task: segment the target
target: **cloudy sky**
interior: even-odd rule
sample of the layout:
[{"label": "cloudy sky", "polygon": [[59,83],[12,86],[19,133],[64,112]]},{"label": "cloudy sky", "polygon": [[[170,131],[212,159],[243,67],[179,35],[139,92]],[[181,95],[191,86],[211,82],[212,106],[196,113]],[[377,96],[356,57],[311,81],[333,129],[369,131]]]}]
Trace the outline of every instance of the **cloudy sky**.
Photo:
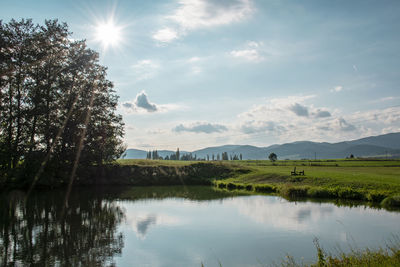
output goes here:
[{"label": "cloudy sky", "polygon": [[109,68],[109,79],[113,82],[120,101],[118,112],[123,115],[126,126],[125,141],[129,148],[147,149],[177,149],[190,150],[222,144],[248,144],[260,146],[304,140],[333,142],[400,131],[400,1],[338,0],[329,1],[313,0],[300,1],[258,0],[165,0],[153,1],[125,0],[113,1],[1,0],[0,19],[6,22],[13,18],[31,18],[37,23],[43,23],[45,19],[56,18],[68,24],[74,39],[86,39],[90,47],[100,52],[101,63]]}]

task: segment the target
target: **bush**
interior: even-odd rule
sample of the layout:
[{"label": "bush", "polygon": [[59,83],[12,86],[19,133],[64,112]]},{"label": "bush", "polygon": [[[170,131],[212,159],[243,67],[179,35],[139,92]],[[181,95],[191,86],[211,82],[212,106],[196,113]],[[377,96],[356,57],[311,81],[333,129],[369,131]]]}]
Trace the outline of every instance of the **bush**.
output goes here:
[{"label": "bush", "polygon": [[286,186],[282,186],[279,191],[280,191],[280,194],[284,196],[289,198],[293,198],[306,197],[307,195],[308,187],[300,187]]},{"label": "bush", "polygon": [[227,185],[224,183],[219,183],[218,182],[217,187],[223,189],[221,188],[226,188]]},{"label": "bush", "polygon": [[233,183],[229,182],[231,183],[228,183],[226,187],[228,190],[232,190],[237,188],[237,185]]},{"label": "bush", "polygon": [[254,185],[254,189],[256,192],[271,193],[276,192],[276,187],[271,185],[265,184]]},{"label": "bush", "polygon": [[341,188],[343,189],[339,189],[338,193],[338,197],[344,199],[360,200],[364,200],[365,198],[364,194],[351,188]]},{"label": "bush", "polygon": [[245,189],[245,185],[243,184],[236,184],[236,189],[241,190]]},{"label": "bush", "polygon": [[314,188],[310,188],[307,192],[308,197],[319,198],[330,198],[337,197],[337,195],[335,191],[327,188],[317,187],[312,187]]},{"label": "bush", "polygon": [[253,186],[251,185],[246,185],[245,189],[248,191],[252,191],[253,190]]},{"label": "bush", "polygon": [[397,195],[393,196],[387,197],[381,202],[382,206],[387,207],[400,207],[400,195]]},{"label": "bush", "polygon": [[388,195],[383,193],[377,192],[370,192],[367,196],[368,201],[375,202],[382,202],[387,196]]}]

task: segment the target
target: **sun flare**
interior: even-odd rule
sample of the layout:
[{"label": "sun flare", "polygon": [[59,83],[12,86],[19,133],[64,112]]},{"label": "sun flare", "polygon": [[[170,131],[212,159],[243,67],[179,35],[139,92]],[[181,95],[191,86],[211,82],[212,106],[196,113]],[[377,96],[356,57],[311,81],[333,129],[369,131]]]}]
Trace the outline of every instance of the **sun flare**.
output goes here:
[{"label": "sun flare", "polygon": [[113,21],[109,20],[111,21],[109,21],[105,23],[101,23],[96,26],[96,31],[95,35],[97,41],[101,42],[104,48],[108,48],[110,46],[117,46],[121,41],[121,29],[119,26],[115,25]]}]

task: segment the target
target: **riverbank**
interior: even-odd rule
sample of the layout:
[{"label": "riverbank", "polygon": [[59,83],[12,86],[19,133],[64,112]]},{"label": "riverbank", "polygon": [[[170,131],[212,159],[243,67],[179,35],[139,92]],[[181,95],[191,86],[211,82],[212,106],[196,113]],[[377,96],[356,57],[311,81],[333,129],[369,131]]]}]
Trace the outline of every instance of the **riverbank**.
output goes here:
[{"label": "riverbank", "polygon": [[326,252],[320,245],[317,240],[314,241],[317,251],[317,262],[309,265],[305,264],[297,263],[294,258],[289,256],[282,262],[281,266],[292,267],[308,266],[313,267],[351,267],[355,266],[362,267],[400,266],[400,242],[398,237],[395,237],[386,247],[375,250],[367,249],[362,250],[352,249],[352,252],[348,253],[341,252],[337,255],[333,255]]},{"label": "riverbank", "polygon": [[[211,185],[215,179],[224,179],[236,176],[236,171],[240,171],[240,168],[236,168],[223,163],[207,162],[160,161],[144,160],[136,160],[127,162],[121,161],[110,164],[99,166],[95,166],[79,167],[73,182],[74,186],[119,185],[142,186],[200,185]],[[68,185],[71,173],[71,168],[53,170],[51,175],[46,173],[40,177],[36,184],[36,188],[49,189]],[[26,174],[12,179],[7,183],[0,183],[0,191],[16,189],[22,189],[29,188],[33,181],[34,174]]]},{"label": "riverbank", "polygon": [[[342,199],[367,201],[375,204],[379,204],[386,207],[400,207],[400,160],[332,160],[308,161],[304,160],[302,161],[278,161],[274,162],[266,161],[241,161],[228,164],[237,168],[241,167],[249,170],[245,173],[241,173],[227,179],[215,180],[214,184],[217,188],[229,190],[243,190],[260,193],[273,193],[291,199],[307,197],[308,198]],[[291,175],[294,171],[298,175]],[[304,175],[300,175],[299,172],[304,172]]]},{"label": "riverbank", "polygon": [[[101,166],[92,166],[78,169],[73,185],[127,185],[140,186],[163,185],[213,185],[222,190],[240,190],[249,192],[275,194],[291,199],[302,198],[317,198],[347,200],[360,200],[390,208],[400,206],[400,160],[286,160],[273,162],[264,160],[225,161],[214,161],[200,162],[196,161],[136,160],[119,160],[115,163]],[[48,188],[61,187],[69,183],[70,169],[65,170],[57,170],[56,174],[50,177],[40,179],[37,184],[38,187]],[[21,180],[16,179],[13,184],[3,184],[1,188],[19,188],[28,187],[32,182],[28,179]],[[296,175],[291,174],[296,171]],[[305,175],[300,175],[301,171]]]}]

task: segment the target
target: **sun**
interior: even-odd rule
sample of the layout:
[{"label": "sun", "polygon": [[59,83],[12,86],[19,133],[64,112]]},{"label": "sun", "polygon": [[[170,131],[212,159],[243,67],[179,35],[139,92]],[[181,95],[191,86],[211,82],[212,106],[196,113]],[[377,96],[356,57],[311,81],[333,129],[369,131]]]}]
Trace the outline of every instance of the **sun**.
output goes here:
[{"label": "sun", "polygon": [[117,25],[111,20],[108,21],[104,23],[98,23],[95,29],[95,39],[102,44],[105,49],[111,46],[114,47],[119,45],[117,44],[120,44],[122,37],[121,27]]}]

